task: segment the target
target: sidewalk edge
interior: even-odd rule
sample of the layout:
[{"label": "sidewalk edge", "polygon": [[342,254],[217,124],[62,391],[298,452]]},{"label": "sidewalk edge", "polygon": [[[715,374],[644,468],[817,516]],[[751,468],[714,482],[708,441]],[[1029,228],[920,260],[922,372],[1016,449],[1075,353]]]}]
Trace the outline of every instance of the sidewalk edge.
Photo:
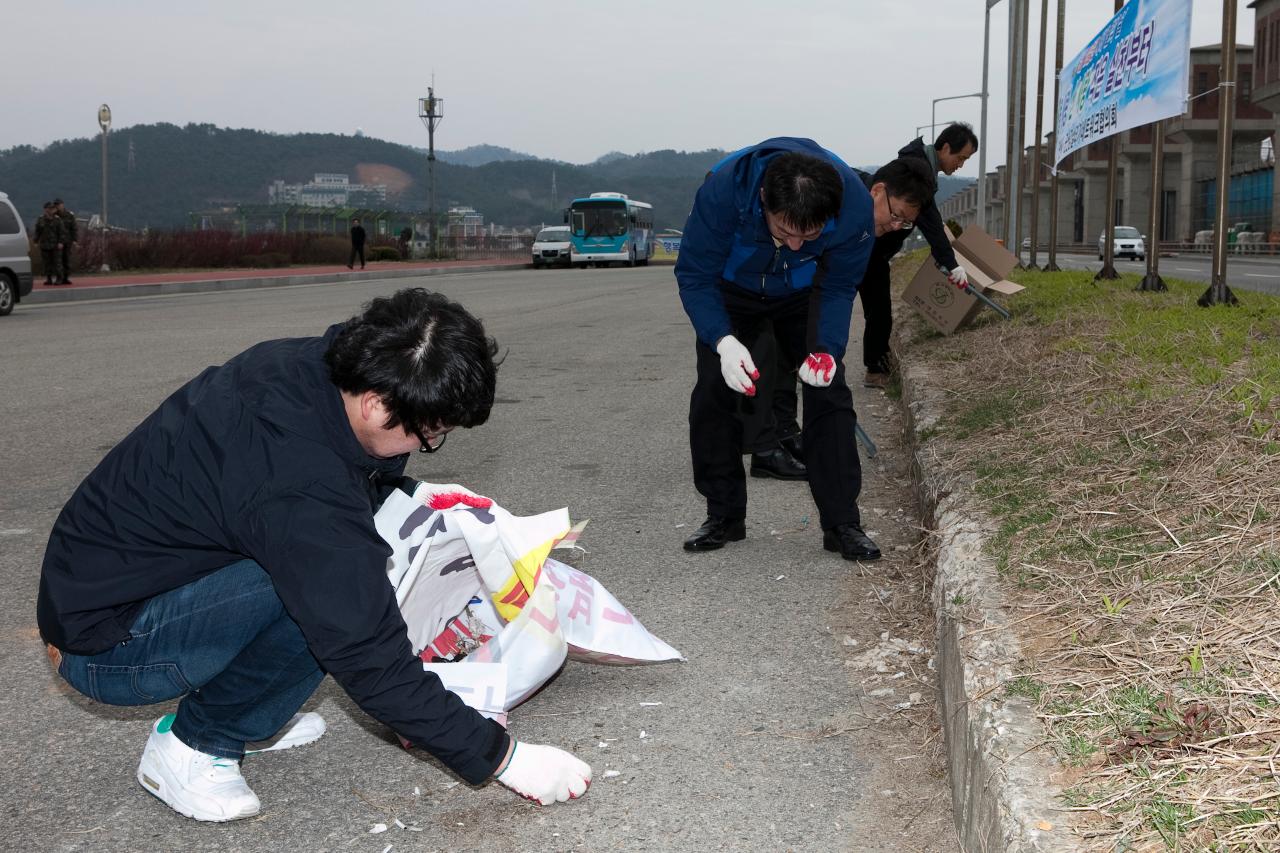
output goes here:
[{"label": "sidewalk edge", "polygon": [[993,562],[984,552],[985,539],[995,530],[991,518],[973,510],[967,491],[954,490],[955,482],[921,438],[921,432],[936,424],[942,412],[943,393],[926,370],[903,362],[901,366],[902,398],[911,457],[913,485],[924,522],[934,531],[938,546],[933,592],[938,647],[936,652],[954,817],[963,851],[1017,851],[1023,853],[1070,853],[1086,849],[1061,819],[1064,808],[1050,779],[1061,769],[1045,744],[1043,728],[1027,700],[1007,696],[1003,686],[1016,674],[1021,655],[1019,640],[1012,630]]},{"label": "sidewalk edge", "polygon": [[270,276],[247,278],[86,286],[81,288],[71,285],[64,289],[35,291],[23,298],[21,304],[49,304],[66,302],[175,294],[185,294],[276,287],[355,282],[452,274],[524,269],[520,264],[493,264],[461,267],[416,268],[400,270],[392,269],[375,271],[318,273],[290,276]]}]

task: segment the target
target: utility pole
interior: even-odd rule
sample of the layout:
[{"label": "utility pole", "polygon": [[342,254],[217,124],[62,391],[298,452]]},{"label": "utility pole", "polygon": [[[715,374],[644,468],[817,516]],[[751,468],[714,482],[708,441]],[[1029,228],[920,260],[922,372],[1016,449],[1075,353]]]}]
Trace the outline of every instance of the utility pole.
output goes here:
[{"label": "utility pole", "polygon": [[1030,229],[1030,238],[1029,269],[1038,269],[1037,260],[1037,253],[1041,173],[1042,136],[1043,132],[1044,71],[1047,31],[1048,0],[1041,0],[1038,64],[1034,149],[1032,171],[1032,201]]},{"label": "utility pole", "polygon": [[1022,263],[1021,247],[1023,235],[1023,219],[1021,211],[1023,199],[1022,189],[1027,181],[1023,166],[1023,157],[1025,149],[1026,103],[1026,90],[1028,63],[1029,6],[1030,0],[1020,0],[1020,24],[1019,39],[1020,51],[1018,59],[1019,80],[1017,122],[1018,140],[1017,163],[1017,213],[1014,237],[1016,248],[1014,253],[1018,256],[1020,267]]},{"label": "utility pole", "polygon": [[[1114,238],[1118,164],[1118,160],[1121,134],[1118,132],[1108,137],[1109,149],[1107,184],[1107,195],[1103,237],[1104,247],[1104,264],[1096,275],[1094,280],[1114,280],[1120,277],[1114,266]],[[1115,0],[1115,12],[1119,12],[1123,5],[1123,0]],[[1227,3],[1233,3],[1237,0],[1226,0]]]},{"label": "utility pole", "polygon": [[428,86],[428,97],[419,99],[419,116],[428,130],[429,138],[428,160],[429,186],[428,216],[432,246],[431,257],[439,259],[438,223],[436,219],[435,188],[435,169],[434,138],[435,128],[443,118],[443,99],[435,97],[433,86]]},{"label": "utility pole", "polygon": [[1026,71],[1027,0],[1010,0],[1009,101],[1009,129],[1006,168],[1007,183],[1006,212],[1004,234],[1006,248],[1017,256],[1021,265],[1021,248],[1020,243],[1021,221],[1022,157],[1025,134],[1023,110],[1019,108],[1025,107]]},{"label": "utility pole", "polygon": [[1236,87],[1235,80],[1236,0],[1224,0],[1223,29],[1219,83],[1219,133],[1215,204],[1215,218],[1212,275],[1210,286],[1197,302],[1203,307],[1219,304],[1235,305],[1239,302],[1226,283],[1226,226]]},{"label": "utility pole", "polygon": [[987,112],[989,92],[988,80],[989,70],[990,12],[992,7],[1001,0],[984,0],[984,36],[981,99],[980,135],[979,144],[979,172],[977,192],[978,196],[978,206],[976,222],[980,228],[987,230],[986,155],[988,146],[987,129]]},{"label": "utility pole", "polygon": [[1059,183],[1056,144],[1058,136],[1058,105],[1060,94],[1060,79],[1064,55],[1064,29],[1066,0],[1057,0],[1057,18],[1053,107],[1054,113],[1053,127],[1055,150],[1053,157],[1054,161],[1050,185],[1050,212],[1048,260],[1044,271],[1061,271],[1056,262],[1056,246],[1058,234],[1058,197]]}]

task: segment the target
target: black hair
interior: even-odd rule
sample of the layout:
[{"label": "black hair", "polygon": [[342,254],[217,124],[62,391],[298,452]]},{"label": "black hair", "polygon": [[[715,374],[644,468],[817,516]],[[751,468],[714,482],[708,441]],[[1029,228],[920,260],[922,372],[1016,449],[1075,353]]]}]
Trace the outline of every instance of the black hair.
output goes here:
[{"label": "black hair", "polygon": [[459,304],[438,293],[412,287],[368,302],[361,313],[347,321],[324,354],[331,381],[342,391],[353,394],[375,391],[389,412],[386,428],[428,429],[478,426],[487,420],[495,398],[498,345],[486,334],[482,323]]},{"label": "black hair", "polygon": [[950,154],[959,154],[968,145],[972,145],[975,153],[978,149],[979,141],[971,125],[964,123],[953,123],[944,129],[938,136],[934,144],[935,150],[940,151],[944,145],[949,146]]},{"label": "black hair", "polygon": [[910,156],[898,158],[886,164],[876,171],[872,178],[872,183],[884,183],[888,195],[893,198],[900,199],[914,206],[922,208],[926,206],[936,193],[936,180],[927,163],[923,158]]},{"label": "black hair", "polygon": [[824,159],[796,152],[788,152],[773,157],[766,167],[762,183],[764,208],[782,219],[790,226],[801,231],[807,231],[821,227],[839,212],[843,198],[843,182],[839,173],[831,163]]}]

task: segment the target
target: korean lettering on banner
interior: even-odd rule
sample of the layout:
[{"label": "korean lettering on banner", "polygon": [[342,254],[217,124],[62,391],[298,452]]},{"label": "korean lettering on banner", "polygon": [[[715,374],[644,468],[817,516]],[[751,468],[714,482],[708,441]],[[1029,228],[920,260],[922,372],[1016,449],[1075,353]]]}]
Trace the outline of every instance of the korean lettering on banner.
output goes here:
[{"label": "korean lettering on banner", "polygon": [[1191,0],[1149,0],[1145,3],[1127,3],[1078,56],[1062,69],[1055,135],[1055,162],[1061,163],[1071,152],[1110,135],[1184,112],[1189,67]]}]

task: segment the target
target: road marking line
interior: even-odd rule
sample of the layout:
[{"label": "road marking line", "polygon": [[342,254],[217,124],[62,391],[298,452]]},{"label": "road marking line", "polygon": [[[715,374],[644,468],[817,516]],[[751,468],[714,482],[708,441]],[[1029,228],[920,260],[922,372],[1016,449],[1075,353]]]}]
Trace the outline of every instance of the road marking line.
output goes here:
[{"label": "road marking line", "polygon": [[1280,278],[1280,275],[1264,274],[1245,273],[1244,275],[1248,277],[1278,278]]}]

